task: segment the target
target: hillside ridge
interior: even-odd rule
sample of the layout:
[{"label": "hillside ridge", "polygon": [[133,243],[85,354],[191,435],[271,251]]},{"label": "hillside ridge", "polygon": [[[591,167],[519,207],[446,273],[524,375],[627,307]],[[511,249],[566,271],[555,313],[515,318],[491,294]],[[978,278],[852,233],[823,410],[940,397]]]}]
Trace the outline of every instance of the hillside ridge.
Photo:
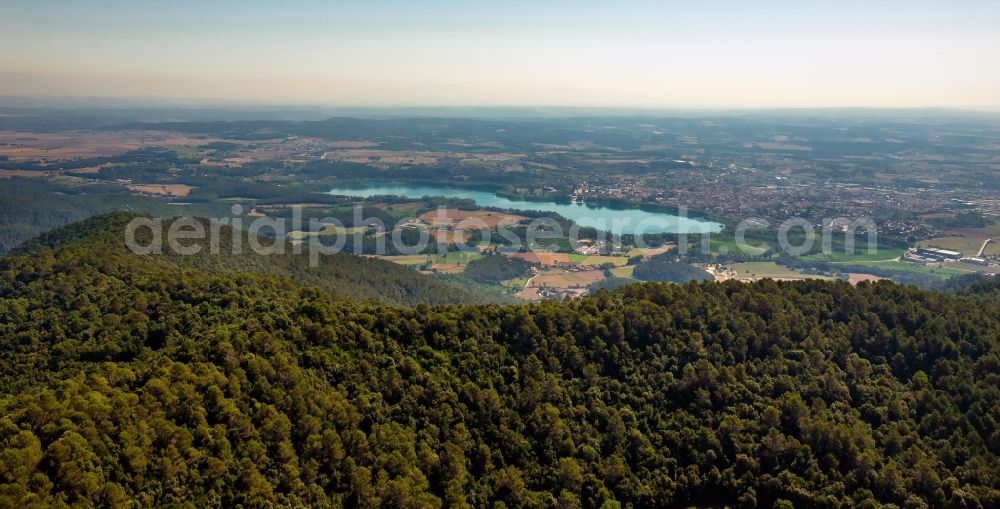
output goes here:
[{"label": "hillside ridge", "polygon": [[748,507],[995,507],[1000,505],[1000,309],[993,303],[886,283],[798,282],[639,284],[571,301],[523,305],[393,307],[332,297],[328,292],[278,276],[206,271],[115,251],[101,252],[85,242],[0,260],[0,505],[153,505],[431,507],[687,507],[693,505]]}]

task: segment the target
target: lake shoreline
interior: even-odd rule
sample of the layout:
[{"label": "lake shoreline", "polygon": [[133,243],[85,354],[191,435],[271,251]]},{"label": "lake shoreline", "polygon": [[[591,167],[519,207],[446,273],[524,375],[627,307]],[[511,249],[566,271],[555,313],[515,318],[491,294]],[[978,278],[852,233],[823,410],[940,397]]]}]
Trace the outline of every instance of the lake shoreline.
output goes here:
[{"label": "lake shoreline", "polygon": [[700,233],[719,233],[723,227],[722,223],[695,218],[684,217],[659,211],[644,210],[641,206],[620,208],[582,203],[561,203],[554,201],[515,200],[498,194],[493,190],[435,185],[415,185],[404,183],[350,185],[330,189],[326,194],[362,198],[377,196],[399,196],[411,199],[418,199],[435,196],[471,199],[478,207],[530,212],[555,213],[584,227],[591,227],[617,234]]}]

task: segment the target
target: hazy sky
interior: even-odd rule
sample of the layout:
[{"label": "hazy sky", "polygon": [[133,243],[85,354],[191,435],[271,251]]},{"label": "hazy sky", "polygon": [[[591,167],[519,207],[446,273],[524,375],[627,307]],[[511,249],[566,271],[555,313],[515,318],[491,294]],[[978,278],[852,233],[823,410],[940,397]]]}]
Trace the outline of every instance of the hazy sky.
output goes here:
[{"label": "hazy sky", "polygon": [[282,104],[365,105],[551,105],[669,107],[703,106],[1000,106],[1000,0],[942,1],[778,1],[472,1],[293,1],[1,0],[0,5],[0,94],[212,98]]}]

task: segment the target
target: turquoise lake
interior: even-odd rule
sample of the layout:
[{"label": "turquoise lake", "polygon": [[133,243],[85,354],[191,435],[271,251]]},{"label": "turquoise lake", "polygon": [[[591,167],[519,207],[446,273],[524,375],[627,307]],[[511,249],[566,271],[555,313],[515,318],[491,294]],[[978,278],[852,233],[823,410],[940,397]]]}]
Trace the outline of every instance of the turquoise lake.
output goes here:
[{"label": "turquoise lake", "polygon": [[329,194],[362,198],[391,195],[417,199],[428,196],[472,199],[478,206],[523,211],[533,211],[554,212],[585,227],[592,227],[609,231],[614,234],[691,233],[712,233],[720,231],[721,227],[719,223],[663,213],[645,211],[637,209],[621,209],[605,207],[594,207],[578,203],[561,204],[553,202],[514,200],[498,196],[491,192],[456,188],[410,185],[380,184],[376,185],[331,189]]}]

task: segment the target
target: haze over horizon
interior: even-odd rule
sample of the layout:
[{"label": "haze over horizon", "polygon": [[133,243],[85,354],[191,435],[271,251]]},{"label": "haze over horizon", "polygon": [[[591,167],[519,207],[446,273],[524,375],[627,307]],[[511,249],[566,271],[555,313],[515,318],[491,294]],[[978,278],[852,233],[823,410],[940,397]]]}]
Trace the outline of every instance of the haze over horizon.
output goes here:
[{"label": "haze over horizon", "polygon": [[649,108],[682,107],[992,107],[1000,105],[1000,69],[988,57],[1000,52],[1000,10],[995,2],[972,0],[959,6],[932,2],[840,2],[819,6],[772,0],[752,6],[728,0],[698,3],[635,1],[612,6],[588,2],[509,2],[502,6],[484,2],[434,1],[417,5],[401,1],[361,2],[179,1],[166,5],[144,1],[99,0],[85,4],[57,0],[9,1],[0,4],[0,95],[208,98],[254,103],[347,106],[549,106]]}]

